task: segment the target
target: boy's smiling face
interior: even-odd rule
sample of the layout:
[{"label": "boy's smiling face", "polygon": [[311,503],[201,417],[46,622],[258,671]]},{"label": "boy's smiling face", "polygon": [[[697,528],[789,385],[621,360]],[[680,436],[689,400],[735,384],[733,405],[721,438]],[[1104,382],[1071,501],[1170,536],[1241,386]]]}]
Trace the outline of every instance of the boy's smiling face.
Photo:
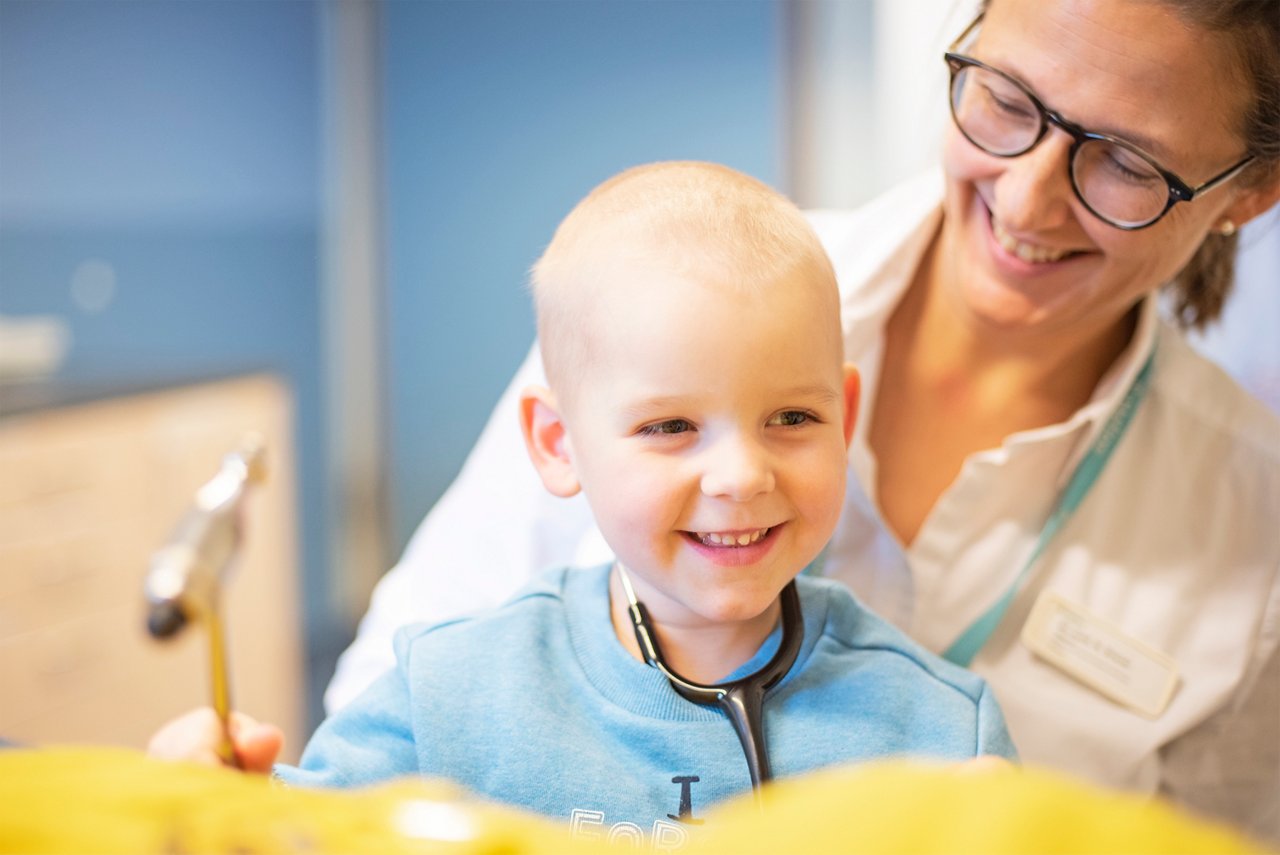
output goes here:
[{"label": "boy's smiling face", "polygon": [[847,447],[857,401],[857,373],[843,367],[834,284],[807,282],[808,272],[756,287],[718,284],[715,276],[640,267],[627,270],[595,294],[589,313],[592,359],[572,381],[571,400],[563,400],[567,466],[586,494],[602,533],[631,575],[638,595],[658,622],[691,626],[753,621],[770,609],[782,587],[815,558],[834,530],[844,495]]}]

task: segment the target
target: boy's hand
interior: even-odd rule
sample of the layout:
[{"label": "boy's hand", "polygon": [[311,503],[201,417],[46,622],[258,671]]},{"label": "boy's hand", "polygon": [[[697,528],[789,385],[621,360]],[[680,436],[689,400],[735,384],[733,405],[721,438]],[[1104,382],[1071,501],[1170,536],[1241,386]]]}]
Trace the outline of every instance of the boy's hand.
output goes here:
[{"label": "boy's hand", "polygon": [[[221,739],[222,725],[215,712],[207,707],[189,712],[169,722],[153,735],[147,747],[148,755],[159,759],[191,761],[214,766],[223,765],[216,750]],[[278,726],[258,722],[245,714],[232,711],[229,724],[230,737],[241,768],[248,772],[268,773],[283,744],[283,734]]]},{"label": "boy's hand", "polygon": [[958,763],[952,768],[955,772],[962,775],[975,774],[982,774],[990,772],[996,772],[1018,768],[1016,764],[1002,757],[994,755],[980,755]]}]

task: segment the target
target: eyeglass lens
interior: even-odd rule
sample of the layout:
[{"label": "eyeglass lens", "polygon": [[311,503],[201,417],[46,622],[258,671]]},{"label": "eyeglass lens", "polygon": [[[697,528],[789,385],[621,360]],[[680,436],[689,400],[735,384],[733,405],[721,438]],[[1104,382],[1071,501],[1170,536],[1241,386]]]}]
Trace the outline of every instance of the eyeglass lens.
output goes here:
[{"label": "eyeglass lens", "polygon": [[[1143,224],[1159,217],[1166,208],[1169,195],[1168,183],[1158,170],[1136,151],[1111,140],[1080,138],[1070,167],[1073,184],[1082,201],[1099,216],[1117,225],[1130,226]],[[1031,149],[1042,136],[1048,118],[1024,90],[1011,79],[995,71],[977,66],[965,65],[956,70],[953,76],[951,103],[954,119],[960,131],[979,148],[998,156],[1016,156]]]}]

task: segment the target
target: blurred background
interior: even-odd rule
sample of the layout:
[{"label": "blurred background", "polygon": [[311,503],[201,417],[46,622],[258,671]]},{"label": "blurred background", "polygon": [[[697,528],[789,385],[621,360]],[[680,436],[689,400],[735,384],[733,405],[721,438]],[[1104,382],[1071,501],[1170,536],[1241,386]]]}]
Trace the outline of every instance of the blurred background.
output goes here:
[{"label": "blurred background", "polygon": [[[196,632],[165,649],[142,634],[142,582],[150,556],[247,427],[267,433],[272,475],[245,515],[245,546],[227,597],[237,706],[287,725],[299,746],[321,715],[320,696],[375,584],[452,478],[534,335],[524,276],[563,215],[593,185],[629,165],[667,158],[719,160],[774,184],[807,207],[853,206],[934,162],[946,112],[943,49],[972,13],[968,0],[108,0],[0,0],[0,681],[0,737],[21,741],[138,743],[167,715],[207,701],[206,653]],[[1197,342],[1271,406],[1280,408],[1280,230],[1274,213],[1245,230],[1240,292],[1223,323]]]}]

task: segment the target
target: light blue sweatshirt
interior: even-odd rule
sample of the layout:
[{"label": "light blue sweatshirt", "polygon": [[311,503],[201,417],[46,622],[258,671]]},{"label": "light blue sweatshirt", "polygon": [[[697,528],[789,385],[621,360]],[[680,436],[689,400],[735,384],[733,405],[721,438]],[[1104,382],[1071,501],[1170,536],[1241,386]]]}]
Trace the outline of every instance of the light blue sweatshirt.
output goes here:
[{"label": "light blue sweatshirt", "polygon": [[[497,610],[440,624],[405,628],[395,638],[397,665],[352,704],[321,724],[296,768],[277,766],[276,775],[294,785],[352,787],[407,775],[443,776],[489,798],[565,820],[579,836],[626,837],[655,846],[679,846],[709,806],[751,788],[745,759],[731,724],[719,708],[699,706],[678,696],[660,672],[631,657],[614,635],[608,601],[608,567],[549,573]],[[806,635],[795,666],[765,700],[766,740],[775,778],[785,778],[830,765],[901,755],[957,761],[983,754],[1016,756],[997,705],[983,679],[941,660],[865,609],[839,583],[803,576],[798,581]],[[763,667],[779,644],[777,629],[736,677]]]}]

